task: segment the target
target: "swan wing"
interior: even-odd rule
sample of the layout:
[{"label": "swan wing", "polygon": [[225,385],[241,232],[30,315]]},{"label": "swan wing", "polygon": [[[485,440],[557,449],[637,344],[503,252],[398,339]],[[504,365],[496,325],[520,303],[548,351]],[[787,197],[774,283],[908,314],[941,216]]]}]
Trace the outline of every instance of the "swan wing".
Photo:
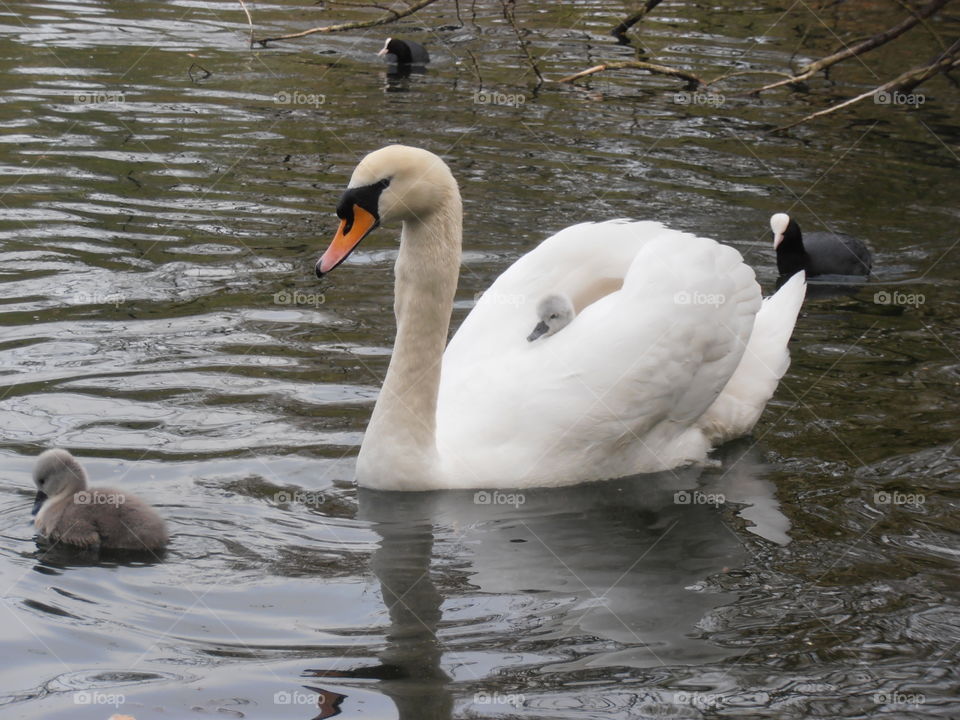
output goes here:
[{"label": "swan wing", "polygon": [[[619,267],[623,286],[586,305],[571,324],[555,335],[530,344],[524,339],[536,320],[532,309],[542,293],[559,290],[574,294],[591,283],[583,268],[542,267],[536,250],[519,260],[490,289],[522,295],[522,304],[507,309],[477,306],[444,355],[437,419],[438,448],[446,477],[464,487],[556,485],[664,469],[705,456],[710,444],[695,424],[721,392],[739,364],[761,302],[759,285],[737,251],[711,240],[668,229],[657,223],[605,223],[575,227],[583,246],[563,249],[568,257],[581,258],[604,271]],[[590,255],[602,254],[607,234],[632,229],[637,236],[603,261]],[[628,255],[626,267],[614,265],[613,254],[618,262]],[[539,256],[553,261],[553,247]]]},{"label": "swan wing", "polygon": [[721,393],[700,420],[700,424],[714,445],[751,432],[790,364],[788,344],[806,292],[805,274],[801,271],[788,280],[773,296],[765,299],[755,319],[752,333],[740,363]]}]

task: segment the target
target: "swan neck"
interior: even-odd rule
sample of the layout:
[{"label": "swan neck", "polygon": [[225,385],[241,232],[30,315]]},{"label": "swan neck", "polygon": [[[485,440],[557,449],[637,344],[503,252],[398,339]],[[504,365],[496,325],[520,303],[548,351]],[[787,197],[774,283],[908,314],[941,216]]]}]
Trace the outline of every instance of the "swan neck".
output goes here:
[{"label": "swan neck", "polygon": [[365,486],[423,489],[438,486],[438,461],[436,443],[436,413],[442,363],[459,272],[461,249],[462,213],[458,193],[424,220],[404,222],[396,268],[394,308],[397,322],[397,332],[391,361],[358,457],[358,477]]}]

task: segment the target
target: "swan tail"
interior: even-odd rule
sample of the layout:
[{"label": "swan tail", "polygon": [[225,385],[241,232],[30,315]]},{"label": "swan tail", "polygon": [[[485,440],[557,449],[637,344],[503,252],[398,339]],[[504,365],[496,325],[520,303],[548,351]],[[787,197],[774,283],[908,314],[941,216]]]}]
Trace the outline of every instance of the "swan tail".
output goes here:
[{"label": "swan tail", "polygon": [[772,296],[766,298],[756,316],[752,332],[740,363],[723,390],[701,419],[701,428],[713,446],[749,433],[755,425],[790,364],[788,345],[806,293],[805,273],[799,271]]}]

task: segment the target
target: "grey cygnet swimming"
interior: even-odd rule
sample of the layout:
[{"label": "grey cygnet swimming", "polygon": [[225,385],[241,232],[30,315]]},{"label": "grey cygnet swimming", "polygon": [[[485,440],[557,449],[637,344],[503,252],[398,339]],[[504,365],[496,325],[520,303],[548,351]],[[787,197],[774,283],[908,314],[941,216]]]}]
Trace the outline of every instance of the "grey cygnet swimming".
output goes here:
[{"label": "grey cygnet swimming", "polygon": [[85,548],[150,551],[163,549],[170,541],[165,522],[145,501],[126,491],[109,488],[88,488],[87,475],[77,460],[65,449],[52,449],[40,454],[34,472],[34,481],[38,491],[33,509],[34,523],[40,534],[49,541]]}]

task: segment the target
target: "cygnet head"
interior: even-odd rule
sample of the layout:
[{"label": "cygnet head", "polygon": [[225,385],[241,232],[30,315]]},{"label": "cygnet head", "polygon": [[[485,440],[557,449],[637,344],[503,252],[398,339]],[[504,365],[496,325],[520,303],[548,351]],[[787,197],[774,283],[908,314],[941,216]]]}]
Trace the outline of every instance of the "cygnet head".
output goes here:
[{"label": "cygnet head", "polygon": [[575,316],[575,310],[571,301],[567,296],[559,294],[553,294],[545,297],[538,303],[537,310],[539,321],[527,339],[531,342],[541,337],[546,337],[554,334],[570,324]]},{"label": "cygnet head", "polygon": [[85,490],[87,486],[87,475],[77,460],[67,451],[63,449],[52,449],[40,454],[32,476],[38,490],[32,514],[36,515],[47,498],[67,494],[71,494]]}]

